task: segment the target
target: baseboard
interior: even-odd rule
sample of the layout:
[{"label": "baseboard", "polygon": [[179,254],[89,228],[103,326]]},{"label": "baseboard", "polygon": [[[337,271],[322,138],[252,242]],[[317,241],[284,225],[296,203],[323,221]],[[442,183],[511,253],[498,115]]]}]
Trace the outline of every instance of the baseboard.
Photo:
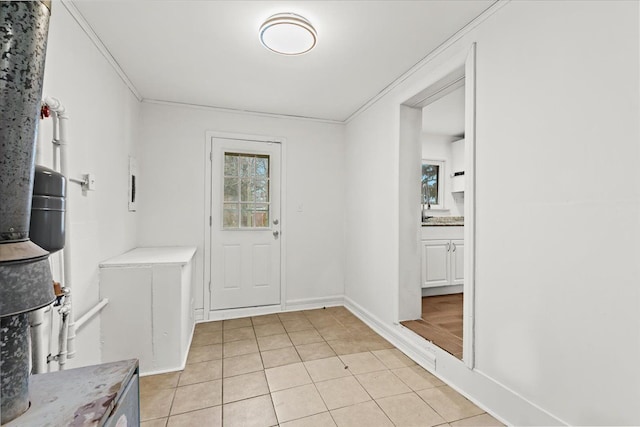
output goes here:
[{"label": "baseboard", "polygon": [[314,309],[326,307],[339,306],[344,305],[344,297],[341,295],[336,295],[324,297],[310,298],[286,301],[284,305],[284,311],[292,311]]},{"label": "baseboard", "polygon": [[445,286],[429,288],[422,288],[422,297],[432,296],[447,295],[452,294],[463,293],[464,289],[463,290],[463,285],[453,285],[449,286]]},{"label": "baseboard", "polygon": [[438,347],[423,339],[416,334],[401,325],[394,325],[383,321],[349,298],[344,296],[346,308],[413,360],[443,381],[452,388],[482,409],[506,425],[533,425],[560,426],[568,424],[479,370],[471,370],[461,361]]},{"label": "baseboard", "polygon": [[200,323],[210,321],[226,320],[238,318],[256,316],[282,312],[282,308],[280,304],[274,305],[255,307],[251,307],[231,309],[213,310],[209,311],[208,320],[203,319],[197,322]]},{"label": "baseboard", "polygon": [[197,308],[195,309],[194,310],[194,318],[195,322],[200,322],[198,321],[204,320],[204,309],[202,308]]},{"label": "baseboard", "polygon": [[198,323],[209,321],[225,320],[246,317],[255,316],[292,311],[315,309],[326,307],[338,306],[342,306],[345,299],[341,296],[333,296],[313,298],[293,300],[288,301],[281,305],[274,305],[255,307],[250,307],[233,309],[215,310],[209,311],[208,320],[200,319],[196,322]]},{"label": "baseboard", "polygon": [[411,336],[407,335],[408,331],[400,325],[390,325],[380,319],[349,298],[344,296],[345,307],[367,324],[377,333],[390,342],[401,351],[420,365],[431,372],[435,372],[435,365],[436,361],[434,349],[432,344],[426,340],[416,341],[410,340]]}]

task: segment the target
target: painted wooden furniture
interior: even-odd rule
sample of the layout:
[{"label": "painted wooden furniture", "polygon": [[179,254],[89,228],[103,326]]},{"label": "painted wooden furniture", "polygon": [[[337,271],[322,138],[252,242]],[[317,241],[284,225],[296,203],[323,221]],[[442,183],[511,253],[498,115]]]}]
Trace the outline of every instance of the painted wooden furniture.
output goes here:
[{"label": "painted wooden furniture", "polygon": [[154,248],[137,248],[100,264],[100,297],[109,299],[109,303],[102,312],[101,322],[102,361],[109,361],[131,358],[139,358],[141,375],[180,370],[184,368],[194,325],[194,308],[192,275],[195,247],[158,247]]}]

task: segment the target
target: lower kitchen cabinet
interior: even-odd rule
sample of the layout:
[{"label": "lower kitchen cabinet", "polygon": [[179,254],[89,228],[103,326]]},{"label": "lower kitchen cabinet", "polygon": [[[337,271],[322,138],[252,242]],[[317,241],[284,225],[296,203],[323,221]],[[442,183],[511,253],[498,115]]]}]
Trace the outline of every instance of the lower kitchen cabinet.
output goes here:
[{"label": "lower kitchen cabinet", "polygon": [[443,286],[458,285],[464,283],[464,240],[460,239],[431,239],[429,240],[422,240],[422,272],[421,276],[422,288],[439,287]]}]

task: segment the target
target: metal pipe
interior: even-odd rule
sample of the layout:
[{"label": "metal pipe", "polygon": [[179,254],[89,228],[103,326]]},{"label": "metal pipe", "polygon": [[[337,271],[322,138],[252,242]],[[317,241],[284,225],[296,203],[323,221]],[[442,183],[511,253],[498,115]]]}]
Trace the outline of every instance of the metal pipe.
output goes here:
[{"label": "metal pipe", "polygon": [[59,171],[58,156],[59,149],[58,140],[58,120],[56,114],[51,114],[52,124],[52,169]]},{"label": "metal pipe", "polygon": [[109,302],[108,298],[104,298],[99,302],[92,308],[82,316],[75,321],[75,328],[78,332],[84,325],[87,322],[102,310]]},{"label": "metal pipe", "polygon": [[[72,300],[72,287],[73,283],[71,262],[72,258],[72,250],[71,237],[72,233],[71,220],[72,211],[69,194],[66,201],[65,224],[65,245],[63,249],[63,284],[68,292],[66,299],[65,305],[68,305],[68,329],[67,358],[73,358],[75,354],[76,323],[75,323]],[[69,117],[64,106],[58,98],[48,97],[43,101],[51,109],[52,115],[58,122],[58,135],[56,143],[60,153],[59,157],[60,163],[60,173],[70,181],[70,172],[68,151],[69,145],[67,130]]]},{"label": "metal pipe", "polygon": [[68,356],[68,338],[69,316],[69,307],[65,303],[59,310],[61,317],[61,327],[59,333],[59,352],[57,358],[59,366],[59,370],[64,370]]},{"label": "metal pipe", "polygon": [[[36,159],[35,161],[37,165],[39,165],[43,164],[44,160],[44,159],[42,137],[41,131],[40,133],[38,130],[37,134],[36,151]],[[38,127],[40,126],[41,120],[39,120],[38,123]]]},{"label": "metal pipe", "polygon": [[49,312],[49,334],[47,358],[47,372],[51,372],[51,366],[49,358],[52,354],[53,350],[52,351],[54,338],[53,332],[54,322],[54,313],[53,306],[49,306],[48,310]]},{"label": "metal pipe", "polygon": [[44,344],[45,343],[44,336],[44,327],[43,327],[45,316],[46,307],[29,313],[29,320],[31,340],[31,347],[32,373],[35,374],[43,373],[46,371],[47,361],[47,350]]}]

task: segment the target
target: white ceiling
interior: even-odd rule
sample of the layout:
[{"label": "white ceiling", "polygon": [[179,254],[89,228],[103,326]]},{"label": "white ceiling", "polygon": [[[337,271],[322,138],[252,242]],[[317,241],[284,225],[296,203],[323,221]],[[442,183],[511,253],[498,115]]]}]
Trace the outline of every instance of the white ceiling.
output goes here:
[{"label": "white ceiling", "polygon": [[[277,114],[343,121],[395,80],[489,7],[495,0],[421,1],[261,1],[73,0],[74,4],[108,50],[143,99],[165,101]],[[259,44],[257,30],[265,18],[280,12],[296,12],[311,21],[318,33],[318,46],[306,55],[290,57],[274,54]]]}]

